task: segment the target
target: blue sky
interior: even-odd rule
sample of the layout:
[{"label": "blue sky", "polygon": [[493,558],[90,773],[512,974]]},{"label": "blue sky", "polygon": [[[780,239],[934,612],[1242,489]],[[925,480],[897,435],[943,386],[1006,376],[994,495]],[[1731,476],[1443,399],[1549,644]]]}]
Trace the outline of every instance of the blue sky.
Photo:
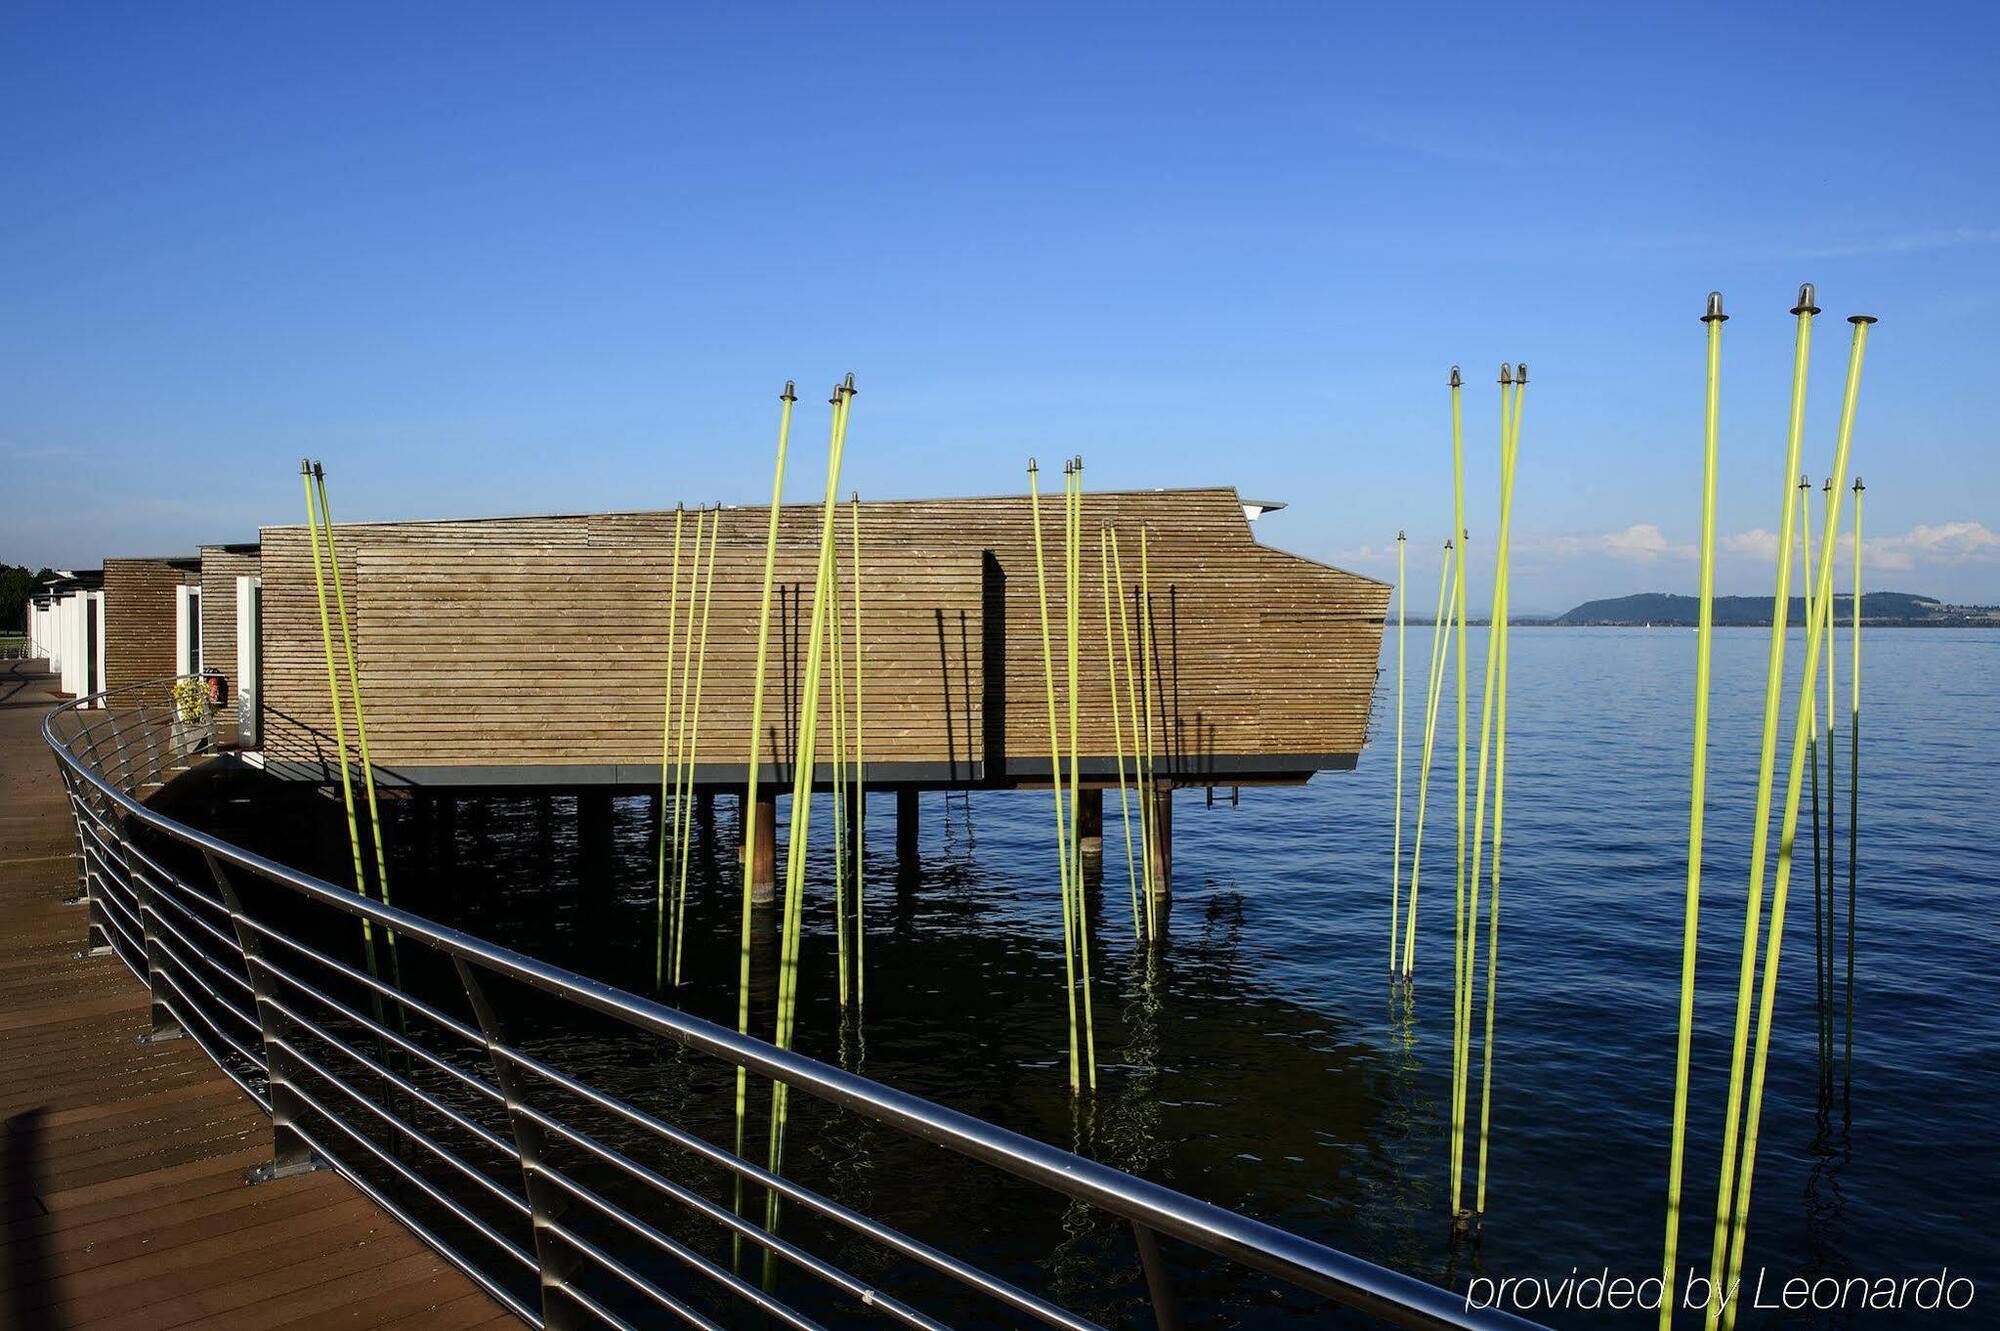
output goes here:
[{"label": "blue sky", "polygon": [[324,457],[343,520],[762,501],[781,381],[804,386],[794,498],[820,490],[824,385],[851,368],[860,380],[845,483],[872,497],[1018,490],[1026,457],[1084,453],[1097,486],[1228,484],[1293,505],[1262,525],[1265,540],[1381,575],[1396,528],[1408,528],[1419,587],[1450,524],[1445,371],[1467,367],[1475,563],[1491,558],[1498,361],[1531,363],[1517,511],[1517,608],[1549,611],[1590,595],[1692,588],[1699,513],[1702,297],[1726,292],[1721,591],[1766,591],[1761,532],[1776,525],[1794,287],[1808,279],[1822,292],[1807,470],[1827,463],[1851,312],[1876,313],[1854,457],[1869,486],[1871,585],[2000,601],[2000,462],[1988,400],[2000,343],[2000,82],[1989,69],[2000,17],[1990,6],[1243,6],[82,5],[21,3],[0,15],[0,198],[0,561],[74,564],[236,538],[299,516],[297,457]]}]

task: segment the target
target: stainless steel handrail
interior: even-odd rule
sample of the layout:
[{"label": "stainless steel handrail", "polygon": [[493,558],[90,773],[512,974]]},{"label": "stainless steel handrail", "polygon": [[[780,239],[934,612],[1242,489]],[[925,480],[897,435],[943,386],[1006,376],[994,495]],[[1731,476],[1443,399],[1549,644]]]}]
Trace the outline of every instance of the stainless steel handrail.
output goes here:
[{"label": "stainless steel handrail", "polygon": [[[800,1092],[1130,1223],[1155,1317],[1163,1329],[1181,1325],[1157,1236],[1167,1236],[1298,1289],[1407,1327],[1516,1328],[1532,1324],[1495,1310],[1468,1308],[1465,1297],[1101,1164],[312,877],[161,814],[134,794],[206,747],[183,727],[162,746],[155,728],[173,716],[143,703],[173,681],[159,679],[53,708],[42,728],[71,794],[94,928],[154,991],[156,1036],[187,1033],[273,1115],[275,1169],[307,1168],[312,1154],[328,1161],[524,1319],[537,1326],[626,1325],[579,1272],[579,1259],[689,1325],[713,1324],[653,1275],[575,1232],[560,1203],[578,1202],[662,1256],[794,1327],[819,1323],[720,1267],[546,1161],[549,1136],[584,1150],[678,1204],[673,1216],[698,1215],[905,1325],[941,1325],[882,1290],[736,1215],[529,1102],[529,1088],[553,1087],[757,1187],[765,1187],[1004,1306],[1051,1325],[1079,1328],[1096,1324],[1031,1292],[769,1172],[537,1059],[508,1041],[485,989],[499,978]],[[240,875],[371,925],[374,936],[449,959],[477,1025],[295,938],[244,906]],[[401,1200],[324,1148],[322,1120],[421,1197]],[[205,860],[213,888],[194,888],[133,842],[142,831]],[[277,960],[266,942],[318,966],[378,1006],[373,1020]],[[329,1083],[396,1131],[386,1146],[340,1117],[310,1084]],[[413,1036],[411,1026],[432,1027],[491,1065],[491,1084]],[[477,1092],[459,1109],[415,1083],[412,1056]],[[129,755],[109,780],[93,760],[110,745],[124,754],[140,741],[155,756],[128,789]],[[419,1108],[456,1133],[511,1184],[436,1139],[414,1116]],[[437,1232],[449,1220],[509,1260],[496,1270]],[[444,1182],[423,1177],[394,1147],[409,1139],[452,1168]],[[205,968],[255,996],[256,1022],[201,974]],[[336,1013],[347,1039],[297,1010],[295,992]],[[540,1299],[524,1297],[503,1272],[524,1262],[535,1268]],[[93,704],[127,723],[97,719],[64,737],[60,721]],[[222,1016],[262,1031],[257,1051],[230,1034]],[[169,923],[161,905],[213,935],[207,944]],[[476,1121],[497,1099],[508,1125],[497,1130]],[[530,1220],[530,1246],[503,1230],[521,1217]],[[361,1090],[328,1065],[329,1061],[369,1075]],[[226,911],[235,941],[202,916]],[[86,758],[70,747],[79,734],[88,740]],[[252,1066],[232,1068],[223,1048]],[[325,1061],[300,1047],[311,1039]],[[355,1046],[373,1041],[379,1058]]]}]

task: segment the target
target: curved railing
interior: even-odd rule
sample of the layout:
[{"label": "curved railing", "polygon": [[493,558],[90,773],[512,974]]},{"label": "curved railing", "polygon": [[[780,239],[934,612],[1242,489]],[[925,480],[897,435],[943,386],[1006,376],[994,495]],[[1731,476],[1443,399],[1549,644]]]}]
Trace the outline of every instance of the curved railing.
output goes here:
[{"label": "curved railing", "polygon": [[[792,1131],[835,1142],[882,1136],[884,1163],[933,1161],[930,1147],[954,1153],[951,1195],[937,1201],[971,1233],[983,1205],[1061,1206],[1066,1229],[1081,1206],[1129,1225],[1129,1257],[1098,1255],[1122,1270],[1122,1288],[1093,1290],[1096,1314],[1180,1327],[1186,1305],[1211,1322],[1216,1288],[1228,1309],[1312,1318],[1329,1301],[1411,1327],[1524,1327],[1518,1318],[1466,1307],[1463,1297],[1163,1187],[346,890],[182,824],[145,802],[150,792],[216,748],[211,724],[181,716],[162,679],[58,707],[42,727],[69,790],[94,941],[116,953],[151,989],[154,1038],[191,1037],[272,1116],[274,1176],[329,1164],[526,1322],[536,1326],[737,1325],[752,1307],[766,1324],[805,1328],[876,1318],[911,1327],[1037,1323],[1083,1331],[1100,1323],[1034,1288],[1044,1265],[991,1254],[983,1266],[792,1177],[779,1177],[723,1144],[746,1078],[786,1085],[824,1118],[793,1108]],[[676,1105],[647,1107],[663,1085],[685,1091]],[[780,1233],[780,1203],[792,1209],[794,1238]]]}]

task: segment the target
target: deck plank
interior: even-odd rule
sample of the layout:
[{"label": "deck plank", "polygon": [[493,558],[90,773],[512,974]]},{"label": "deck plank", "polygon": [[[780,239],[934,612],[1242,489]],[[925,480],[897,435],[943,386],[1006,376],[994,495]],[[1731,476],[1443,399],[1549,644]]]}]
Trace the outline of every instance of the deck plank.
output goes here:
[{"label": "deck plank", "polygon": [[269,1154],[269,1126],[258,1108],[189,1040],[136,1044],[148,1021],[146,992],[114,957],[82,955],[86,912],[63,901],[75,891],[72,831],[60,782],[38,734],[44,709],[55,702],[54,682],[25,663],[10,663],[0,681],[11,702],[0,714],[0,1191],[0,1327],[165,1330],[174,1327],[469,1327],[501,1322],[507,1312],[339,1177],[328,1171],[252,1186],[245,1173]]}]

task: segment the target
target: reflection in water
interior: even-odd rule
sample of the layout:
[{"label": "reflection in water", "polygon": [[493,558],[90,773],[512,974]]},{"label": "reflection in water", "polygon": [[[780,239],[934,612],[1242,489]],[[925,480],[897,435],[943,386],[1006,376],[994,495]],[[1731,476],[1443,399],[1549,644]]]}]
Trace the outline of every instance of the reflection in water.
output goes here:
[{"label": "reflection in water", "polygon": [[[1183,798],[1169,945],[1150,959],[1100,924],[1098,1034],[1107,1060],[1092,1120],[1064,1086],[1060,916],[1042,795],[925,796],[920,869],[898,866],[886,797],[872,801],[867,890],[868,1008],[843,1019],[834,997],[829,881],[810,884],[799,1050],[1411,1273],[1436,1277],[1479,1260],[1495,1275],[1564,1274],[1572,1264],[1650,1276],[1658,1260],[1676,1002],[1685,826],[1685,709],[1692,634],[1521,628],[1514,642],[1510,764],[1508,978],[1495,1064],[1491,1208],[1478,1248],[1452,1255],[1443,1198],[1450,1014],[1448,979],[1421,982],[1384,1011],[1380,958],[1391,765],[1372,749],[1358,769],[1291,790],[1245,789],[1240,807]],[[2000,772],[2000,633],[1878,634],[1871,642],[1864,924],[1849,1008],[1844,936],[1823,899],[1820,964],[1838,978],[1833,1068],[1821,1056],[1805,901],[1790,911],[1746,1269],[1872,1273],[1937,1268],[1994,1276],[1980,1215],[2000,1188],[2000,1142],[1987,1093],[2000,1077],[2000,973],[1977,942],[2000,930],[1985,833]],[[398,903],[613,983],[650,991],[655,855],[649,799],[620,800],[600,872],[586,872],[575,793],[431,794],[387,809]],[[798,1110],[799,1175],[867,1198],[882,1218],[1040,1289],[1055,1277],[1114,1299],[1130,1298],[1131,1235],[1077,1224],[1029,1191],[842,1119]],[[1709,823],[1717,905],[1704,904],[1688,1152],[1704,1173],[1684,1202],[1689,1217],[1710,1214],[1732,1023],[1743,886],[1761,720],[1764,644],[1755,634],[1716,640]],[[736,801],[725,795],[691,865],[686,983],[669,1000],[734,1027],[740,874]],[[670,1049],[591,1038],[554,1044],[590,1074],[715,1142],[733,1134],[732,1090]],[[343,880],[347,855],[339,801],[243,790],[217,790],[202,816],[253,847]],[[1208,1301],[1190,1325],[1279,1325],[1170,1244],[1175,1277]],[[1452,902],[1442,893],[1418,920],[1416,974],[1449,977]],[[752,1029],[770,1033],[775,911],[757,912]],[[875,1249],[786,1208],[787,1235],[860,1260]],[[1561,1325],[1618,1325],[1585,1313]]]},{"label": "reflection in water", "polygon": [[[1401,1157],[1418,1094],[1408,1048],[1389,1063],[1325,1016],[1262,992],[1245,944],[1247,896],[1232,883],[1213,883],[1180,906],[1190,925],[1158,952],[1141,951],[1105,927],[1101,883],[1086,895],[1101,950],[1099,1034],[1115,1058],[1101,1069],[1098,1096],[1074,1098],[1064,1083],[1059,914],[1053,887],[1011,881],[972,856],[968,807],[938,821],[937,842],[915,876],[880,851],[867,857],[868,1006],[838,1004],[832,953],[831,882],[813,881],[806,907],[798,1044],[801,1051],[1126,1170],[1304,1232],[1330,1235],[1364,1210],[1415,1214],[1395,1171],[1383,1183],[1378,1160]],[[656,856],[652,797],[621,797],[608,827],[609,848],[581,843],[591,816],[576,795],[433,793],[394,801],[388,827],[398,904],[623,987],[650,992]],[[998,1181],[987,1205],[971,1207],[966,1165],[792,1100],[788,1173],[860,1210],[936,1234],[949,1249],[995,1262],[1084,1314],[1119,1326],[1144,1309],[1143,1280],[1130,1228],[1105,1213]],[[564,1030],[522,1034],[540,1056],[714,1143],[733,1139],[732,1093],[700,1059],[626,1035]],[[740,877],[735,816],[696,820],[683,986],[664,996],[694,1013],[733,1027]],[[303,790],[244,789],[236,777],[206,799],[199,818],[225,834],[337,880],[345,856],[337,834],[301,844],[267,813],[276,798],[317,820],[340,819],[339,803]],[[752,914],[752,1032],[767,1034],[776,1004],[777,910]],[[886,1261],[875,1246],[786,1205],[787,1236],[818,1235],[842,1263],[864,1273]],[[1183,1252],[1185,1297],[1218,1316],[1248,1296]],[[596,1129],[611,1145],[640,1150],[643,1134],[610,1121]],[[753,1093],[748,1141],[763,1142],[767,1097]],[[703,1242],[699,1225],[675,1224],[682,1242]],[[1036,836],[1029,864],[1047,859]]]},{"label": "reflection in water", "polygon": [[1428,1091],[1419,1054],[1414,986],[1392,980],[1387,1001],[1391,1045],[1387,1099],[1381,1147],[1387,1166],[1382,1175],[1371,1180],[1372,1204],[1384,1214],[1383,1229],[1389,1243],[1381,1258],[1398,1269],[1416,1271],[1425,1268],[1432,1244],[1419,1238],[1418,1225],[1433,1213],[1435,1172],[1420,1152],[1429,1139],[1426,1128],[1436,1120],[1436,1106]]}]

